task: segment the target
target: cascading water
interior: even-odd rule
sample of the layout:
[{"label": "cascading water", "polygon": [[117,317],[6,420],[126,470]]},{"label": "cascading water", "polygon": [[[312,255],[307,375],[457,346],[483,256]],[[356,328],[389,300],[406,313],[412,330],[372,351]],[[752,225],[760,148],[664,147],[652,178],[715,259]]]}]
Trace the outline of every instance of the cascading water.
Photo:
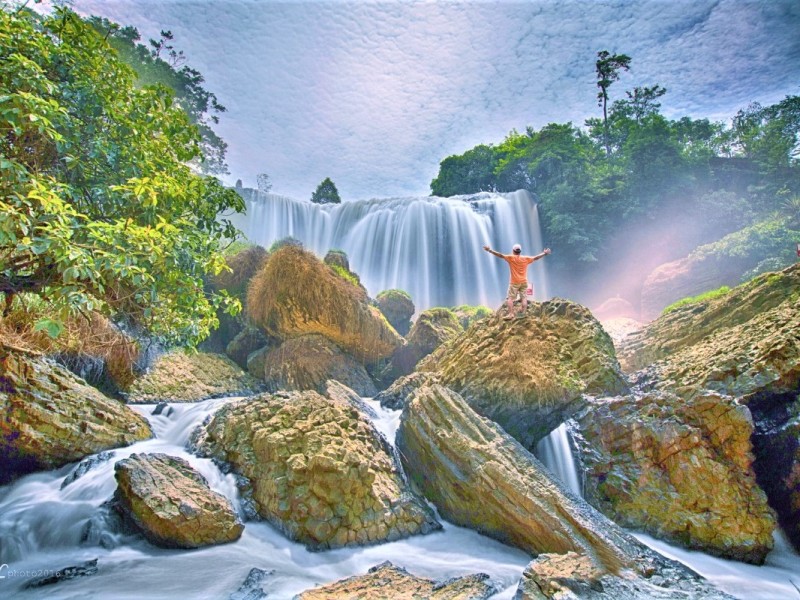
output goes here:
[{"label": "cascading water", "polygon": [[566,423],[563,423],[537,444],[535,454],[548,470],[557,477],[577,496],[582,497],[582,490],[578,473],[570,445]]},{"label": "cascading water", "polygon": [[[332,249],[342,249],[348,254],[352,270],[357,272],[372,297],[385,289],[400,288],[410,294],[418,310],[438,306],[453,306],[464,304],[497,306],[505,296],[509,270],[504,262],[482,251],[485,244],[503,253],[510,253],[513,243],[521,243],[524,255],[538,254],[543,248],[537,208],[529,194],[523,191],[505,194],[483,193],[471,196],[402,198],[348,202],[336,205],[321,205],[248,189],[240,190],[246,205],[246,216],[233,219],[249,240],[268,248],[275,241],[291,235],[320,256]],[[528,270],[538,300],[549,298],[544,260]]]}]

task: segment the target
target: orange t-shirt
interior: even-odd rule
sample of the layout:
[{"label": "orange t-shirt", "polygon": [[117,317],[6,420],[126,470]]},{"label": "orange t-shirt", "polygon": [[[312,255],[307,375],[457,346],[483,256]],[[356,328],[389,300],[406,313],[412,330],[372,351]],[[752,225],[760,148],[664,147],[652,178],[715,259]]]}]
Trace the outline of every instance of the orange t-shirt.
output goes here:
[{"label": "orange t-shirt", "polygon": [[516,284],[527,283],[527,267],[536,260],[530,256],[502,255],[502,258],[509,264],[511,275],[510,284]]}]

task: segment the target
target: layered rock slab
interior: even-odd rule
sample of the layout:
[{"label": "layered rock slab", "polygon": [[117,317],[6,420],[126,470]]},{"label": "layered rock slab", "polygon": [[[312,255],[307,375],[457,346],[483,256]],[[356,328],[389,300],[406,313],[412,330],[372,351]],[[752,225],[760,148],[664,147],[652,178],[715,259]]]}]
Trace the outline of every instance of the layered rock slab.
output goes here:
[{"label": "layered rock slab", "polygon": [[251,498],[256,514],[270,522],[290,538],[315,549],[322,549],[390,541],[440,528],[429,508],[409,490],[389,445],[361,412],[346,399],[330,399],[312,391],[270,395],[266,394],[225,405],[215,413],[209,423],[195,433],[193,444],[201,452],[226,463],[247,480],[243,490],[244,497]]},{"label": "layered rock slab", "polygon": [[575,439],[579,450],[584,474],[584,495],[588,502],[619,524],[719,556],[761,564],[773,545],[772,533],[776,526],[775,515],[768,505],[766,496],[756,483],[750,437],[754,429],[749,409],[729,397],[708,393],[685,400],[668,393],[651,393],[644,396],[630,396],[595,400],[576,415]]},{"label": "layered rock slab", "polygon": [[435,351],[418,365],[417,371],[436,373],[443,384],[462,395],[472,408],[480,414],[495,421],[527,447],[531,447],[583,405],[582,394],[614,395],[629,391],[620,371],[611,339],[586,308],[565,300],[555,299],[548,302],[531,304],[523,318],[506,321],[497,314],[471,326],[468,331]]},{"label": "layered rock slab", "polygon": [[427,356],[444,343],[463,333],[463,327],[454,312],[446,308],[432,308],[421,312],[406,336],[406,344],[396,350],[391,359],[390,372],[391,379],[411,373],[421,359]]},{"label": "layered rock slab", "polygon": [[235,541],[240,537],[244,528],[232,505],[224,496],[211,490],[206,480],[183,459],[162,454],[134,454],[115,463],[115,475],[118,485],[115,499],[123,514],[133,522],[149,541],[163,547],[196,548]]},{"label": "layered rock slab", "polygon": [[387,561],[370,569],[367,574],[348,578],[304,592],[295,597],[295,600],[329,600],[334,598],[338,600],[383,600],[390,598],[397,600],[486,600],[499,591],[492,585],[487,574],[475,574],[439,582],[425,578],[417,577]]},{"label": "layered rock slab", "polygon": [[146,420],[121,402],[109,398],[64,368],[37,355],[10,351],[0,345],[0,407],[4,416],[0,421],[0,484],[5,484],[20,475],[34,471],[53,469],[102,451],[151,438],[152,432]]},{"label": "layered rock slab", "polygon": [[[608,581],[649,579],[654,588],[664,588],[662,598],[685,587],[694,590],[697,598],[722,598],[699,576],[679,563],[665,558],[644,546],[582,500],[564,489],[530,453],[494,423],[476,414],[457,393],[435,384],[420,387],[411,397],[403,412],[397,440],[402,459],[411,479],[446,519],[537,555],[554,554],[579,556],[580,579],[596,580],[606,576]],[[559,568],[564,573],[575,573],[575,569],[562,564]]]}]

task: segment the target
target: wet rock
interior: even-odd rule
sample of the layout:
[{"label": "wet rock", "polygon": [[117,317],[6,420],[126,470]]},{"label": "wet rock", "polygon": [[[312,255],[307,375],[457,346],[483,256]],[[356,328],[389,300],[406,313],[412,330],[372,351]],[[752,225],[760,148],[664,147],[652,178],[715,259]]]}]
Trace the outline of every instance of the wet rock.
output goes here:
[{"label": "wet rock", "polygon": [[152,431],[144,418],[120,402],[107,397],[64,368],[36,355],[9,351],[0,345],[0,408],[4,416],[0,423],[0,484],[5,484],[18,476],[38,470],[50,470],[105,450],[127,445],[152,437]]},{"label": "wet rock", "polygon": [[225,356],[201,352],[190,354],[179,351],[173,351],[159,357],[151,369],[144,375],[136,380],[124,393],[129,403],[178,402],[196,402],[208,399],[227,396],[248,395],[263,389],[263,385],[242,371],[235,363]]},{"label": "wet rock", "polygon": [[433,308],[423,311],[417,318],[407,336],[407,344],[397,349],[391,359],[389,379],[393,380],[400,376],[411,373],[421,359],[428,355],[444,343],[463,333],[463,329],[455,314],[447,308]]},{"label": "wet rock", "polygon": [[116,462],[115,475],[118,483],[117,501],[125,516],[133,521],[149,541],[161,547],[195,548],[235,541],[241,536],[243,526],[227,498],[209,488],[206,480],[183,459],[162,454],[132,454],[129,458]]},{"label": "wet rock", "polygon": [[379,401],[382,407],[394,410],[400,410],[405,406],[406,402],[413,391],[428,383],[438,383],[437,377],[431,373],[420,373],[416,372],[399,378],[388,388],[375,396],[375,400]]},{"label": "wet rock", "polygon": [[481,573],[452,579],[438,583],[431,579],[417,577],[387,561],[370,569],[367,574],[348,578],[304,592],[298,595],[295,600],[329,600],[333,598],[340,600],[378,600],[390,598],[398,598],[437,600],[486,600],[499,591],[489,580],[489,576]]},{"label": "wet rock", "polygon": [[364,401],[360,395],[350,388],[335,380],[330,380],[326,382],[325,392],[324,396],[337,401],[348,403],[356,408],[363,414],[372,419],[378,418],[377,412],[368,404]]},{"label": "wet rock", "polygon": [[154,409],[150,415],[157,416],[163,414],[167,417],[171,416],[175,410],[166,402],[159,402]]},{"label": "wet rock", "polygon": [[[437,507],[441,515],[449,521],[470,528],[536,555],[572,553],[582,557],[576,565],[563,564],[550,572],[592,583],[599,577],[638,579],[656,576],[696,591],[697,598],[727,597],[710,595],[714,590],[701,578],[681,564],[666,558],[644,546],[582,500],[568,492],[532,455],[494,423],[478,415],[455,393],[439,385],[423,386],[415,392],[403,412],[397,437],[402,459],[411,480]],[[540,598],[549,596],[525,595],[520,598]]]},{"label": "wet rock", "polygon": [[346,354],[331,341],[320,335],[308,335],[288,340],[279,346],[271,349],[264,356],[264,370],[262,376],[268,389],[272,391],[285,390],[301,391],[306,390],[314,390],[324,394],[327,380],[336,380],[356,391],[361,396],[372,397],[377,393],[374,384],[362,364]]},{"label": "wet rock", "polygon": [[244,370],[248,369],[248,357],[254,352],[270,344],[271,340],[258,329],[253,327],[247,327],[232,339],[227,346],[225,351],[226,355]]},{"label": "wet rock", "polygon": [[379,309],[399,334],[405,336],[409,331],[411,327],[411,318],[415,312],[415,307],[411,298],[405,291],[397,289],[381,291],[376,297],[376,301]]},{"label": "wet rock", "polygon": [[311,334],[322,335],[362,363],[373,362],[388,357],[403,341],[378,309],[369,305],[366,293],[357,285],[340,276],[311,253],[295,246],[284,246],[271,254],[261,271],[253,278],[248,293],[248,313],[251,320],[267,334],[283,340]]},{"label": "wet rock", "polygon": [[525,317],[506,321],[498,313],[473,326],[465,333],[437,350],[418,365],[417,371],[436,373],[443,384],[462,395],[474,410],[498,423],[509,433],[529,448],[567,419],[583,405],[582,394],[610,395],[627,392],[628,388],[619,369],[611,339],[586,308],[565,300],[556,299],[543,303],[530,303]]},{"label": "wet rock", "polygon": [[42,587],[81,577],[91,576],[99,572],[97,567],[98,559],[96,558],[80,564],[63,568],[57,571],[53,574],[32,579],[25,584],[24,589],[29,589]]},{"label": "wet rock", "polygon": [[590,558],[584,555],[570,552],[565,554],[540,554],[524,571],[514,600],[671,600],[677,598],[688,600],[733,600],[731,596],[715,589],[688,570],[677,564],[663,566],[660,575],[643,577],[629,571],[614,576],[597,569]]},{"label": "wet rock", "polygon": [[243,490],[245,496],[251,494],[258,514],[272,523],[288,537],[315,549],[360,545],[390,541],[440,528],[428,507],[408,490],[388,445],[365,416],[348,402],[324,397],[312,391],[276,395],[266,394],[227,404],[219,409],[208,424],[196,432],[192,444],[202,452],[228,464],[245,479],[250,490]]},{"label": "wet rock", "polygon": [[686,400],[669,393],[651,393],[644,396],[629,396],[596,400],[576,415],[577,441],[584,473],[584,495],[591,504],[622,526],[645,531],[657,537],[722,557],[761,564],[773,545],[772,533],[776,526],[775,515],[768,505],[766,496],[756,483],[750,437],[754,427],[749,410],[731,398],[709,392]]},{"label": "wet rock", "polygon": [[252,568],[241,586],[233,593],[229,596],[229,600],[261,600],[269,596],[263,590],[262,585],[265,579],[273,575],[275,571],[256,568]]},{"label": "wet rock", "polygon": [[99,465],[109,461],[116,454],[112,451],[104,451],[92,456],[88,457],[80,462],[65,478],[61,485],[60,489],[63,489]]}]

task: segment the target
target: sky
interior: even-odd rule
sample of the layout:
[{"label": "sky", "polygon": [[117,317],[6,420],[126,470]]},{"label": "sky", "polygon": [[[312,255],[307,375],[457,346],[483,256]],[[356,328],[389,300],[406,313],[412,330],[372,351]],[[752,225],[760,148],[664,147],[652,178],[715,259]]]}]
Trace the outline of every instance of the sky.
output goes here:
[{"label": "sky", "polygon": [[632,56],[631,70],[609,89],[612,101],[636,86],[659,84],[669,90],[662,100],[662,113],[671,118],[689,117],[726,121],[752,101],[770,104],[800,93],[800,0],[539,0],[508,2],[378,2],[234,0],[73,0],[72,7],[82,14],[96,14],[139,29],[144,41],[168,28],[191,66],[205,75],[206,85],[228,109],[216,130],[228,144],[229,185],[241,178],[246,187],[255,187],[257,173],[269,173],[275,193],[307,199],[324,178],[331,177],[344,200],[427,195],[441,159],[483,143],[500,143],[512,129],[539,128],[551,122],[582,124],[586,118],[602,116],[596,100],[595,59],[599,49]]}]

